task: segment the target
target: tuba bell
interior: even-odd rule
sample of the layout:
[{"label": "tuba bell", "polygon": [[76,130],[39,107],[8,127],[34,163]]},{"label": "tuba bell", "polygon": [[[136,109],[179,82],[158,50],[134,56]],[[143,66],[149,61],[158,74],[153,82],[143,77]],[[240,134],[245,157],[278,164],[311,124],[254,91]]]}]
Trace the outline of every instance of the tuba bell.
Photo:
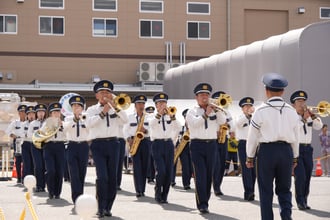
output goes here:
[{"label": "tuba bell", "polygon": [[58,131],[60,127],[60,121],[58,118],[50,117],[46,119],[42,127],[34,132],[32,136],[32,141],[35,147],[39,149],[42,149],[42,144],[46,142],[55,135]]}]

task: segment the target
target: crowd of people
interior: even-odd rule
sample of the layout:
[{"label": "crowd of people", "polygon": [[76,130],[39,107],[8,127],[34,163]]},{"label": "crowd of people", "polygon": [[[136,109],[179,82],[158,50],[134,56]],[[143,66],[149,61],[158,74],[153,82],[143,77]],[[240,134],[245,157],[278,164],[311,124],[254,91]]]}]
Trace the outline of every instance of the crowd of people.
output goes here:
[{"label": "crowd of people", "polygon": [[[233,119],[228,109],[216,101],[226,92],[220,91],[212,92],[212,86],[208,83],[198,83],[193,91],[196,101],[196,106],[181,113],[186,121],[182,125],[176,118],[177,113],[175,107],[167,106],[168,95],[162,92],[153,96],[154,107],[146,107],[147,97],[143,94],[138,94],[132,99],[135,109],[133,113],[128,115],[114,94],[112,81],[102,80],[93,85],[97,103],[85,109],[85,98],[77,94],[69,98],[72,114],[63,119],[60,102],[31,106],[19,105],[17,110],[20,117],[9,125],[7,133],[13,140],[18,175],[17,182],[22,183],[26,175],[34,175],[36,179],[35,193],[48,191],[49,200],[60,198],[64,176],[68,170],[71,187],[71,196],[73,203],[84,193],[84,184],[91,151],[96,171],[96,196],[98,204],[97,217],[112,216],[111,210],[121,183],[123,165],[127,166],[125,158],[128,145],[133,165],[133,182],[137,199],[145,196],[146,183],[154,183],[154,199],[158,204],[167,204],[171,186],[175,186],[176,165],[179,157],[181,162],[183,188],[191,191],[191,179],[194,178],[196,206],[201,214],[209,213],[209,202],[212,187],[216,196],[222,196],[221,184],[224,176],[229,174],[230,163],[234,168],[234,175],[242,174],[243,194],[244,201],[253,201],[255,197],[255,186],[257,181],[259,189],[260,206],[262,219],[273,219],[272,203],[273,199],[273,184],[275,179],[275,192],[279,199],[281,219],[291,219],[292,206],[291,177],[294,173],[295,195],[297,206],[300,210],[311,209],[308,203],[309,187],[313,166],[312,129],[321,130],[320,139],[326,172],[330,175],[330,136],[327,130],[327,125],[323,125],[321,119],[306,106],[307,93],[301,90],[294,92],[290,99],[291,104],[286,103],[282,97],[288,82],[282,75],[271,73],[263,76],[266,101],[255,109],[253,97],[244,97],[238,102],[242,113]],[[20,164],[24,164],[22,174]]]}]

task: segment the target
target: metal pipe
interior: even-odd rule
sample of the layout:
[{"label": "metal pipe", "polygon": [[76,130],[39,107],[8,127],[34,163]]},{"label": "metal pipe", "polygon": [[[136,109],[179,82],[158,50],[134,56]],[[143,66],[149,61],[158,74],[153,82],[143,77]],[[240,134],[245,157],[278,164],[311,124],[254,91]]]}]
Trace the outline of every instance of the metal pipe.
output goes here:
[{"label": "metal pipe", "polygon": [[231,48],[231,9],[230,11],[231,7],[231,0],[227,0],[227,27],[226,25],[227,31],[227,50],[230,50]]}]

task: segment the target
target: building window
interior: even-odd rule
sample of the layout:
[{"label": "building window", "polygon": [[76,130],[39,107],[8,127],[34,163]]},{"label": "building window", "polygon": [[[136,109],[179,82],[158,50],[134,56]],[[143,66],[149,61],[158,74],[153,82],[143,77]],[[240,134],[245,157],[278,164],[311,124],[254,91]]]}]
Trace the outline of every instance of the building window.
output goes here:
[{"label": "building window", "polygon": [[210,15],[210,3],[205,3],[191,2],[187,2],[187,14],[199,14]]},{"label": "building window", "polygon": [[44,16],[40,16],[39,19],[39,34],[44,35],[64,35],[64,17],[52,17],[54,16],[49,17]]},{"label": "building window", "polygon": [[202,39],[209,40],[210,38],[210,22],[193,22],[189,21],[187,25],[187,31],[188,35],[187,38],[190,39],[196,39],[200,40]]},{"label": "building window", "polygon": [[140,37],[153,38],[162,38],[163,36],[163,21],[161,20],[140,20]]},{"label": "building window", "polygon": [[63,9],[64,7],[64,0],[39,0],[39,7],[42,8],[48,8]]},{"label": "building window", "polygon": [[330,19],[330,7],[321,7],[320,10],[320,19]]},{"label": "building window", "polygon": [[15,15],[1,15],[0,13],[0,33],[3,34],[16,34],[17,32],[17,16]]},{"label": "building window", "polygon": [[98,10],[105,11],[103,10],[110,11],[117,11],[117,0],[93,0],[93,8],[94,10]]},{"label": "building window", "polygon": [[113,19],[97,18],[93,18],[93,36],[100,36],[107,37],[105,36],[112,37],[116,37],[117,35],[117,19]]},{"label": "building window", "polygon": [[140,0],[140,12],[147,13],[163,13],[163,1],[151,0]]}]

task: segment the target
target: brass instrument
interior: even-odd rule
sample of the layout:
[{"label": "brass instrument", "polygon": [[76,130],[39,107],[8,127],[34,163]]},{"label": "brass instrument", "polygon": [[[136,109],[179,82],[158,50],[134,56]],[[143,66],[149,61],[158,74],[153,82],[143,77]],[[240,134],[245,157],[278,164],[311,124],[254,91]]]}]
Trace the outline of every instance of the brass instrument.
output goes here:
[{"label": "brass instrument", "polygon": [[307,109],[309,111],[313,114],[317,114],[322,117],[326,117],[330,115],[330,103],[326,101],[320,101],[317,106],[308,106]]},{"label": "brass instrument", "polygon": [[170,106],[165,109],[166,114],[168,114],[170,116],[174,116],[176,114],[177,110],[175,106]]},{"label": "brass instrument", "polygon": [[60,127],[60,119],[58,118],[50,117],[46,119],[42,127],[34,132],[32,136],[32,141],[35,147],[39,149],[42,149],[42,145],[45,141],[46,142],[53,136],[57,133]]},{"label": "brass instrument", "polygon": [[184,132],[181,138],[180,142],[177,147],[175,151],[174,158],[174,164],[176,163],[180,155],[186,146],[187,144],[190,140],[189,130],[188,130]]},{"label": "brass instrument", "polygon": [[226,108],[232,103],[232,99],[230,95],[226,94],[221,94],[217,99],[209,98],[208,103],[210,105],[216,108],[216,109],[224,111],[224,108]]},{"label": "brass instrument", "polygon": [[114,97],[114,103],[116,107],[117,108],[121,110],[125,110],[129,108],[131,103],[131,99],[130,98],[127,94],[121,93],[119,95]]},{"label": "brass instrument", "polygon": [[222,144],[225,143],[228,129],[228,125],[227,124],[224,124],[220,125],[219,131],[218,142],[218,143]]},{"label": "brass instrument", "polygon": [[141,118],[136,131],[135,136],[134,136],[132,145],[131,145],[129,153],[130,153],[132,157],[133,156],[135,155],[137,151],[141,141],[144,139],[144,133],[140,131],[143,126],[146,113],[144,112]]}]

